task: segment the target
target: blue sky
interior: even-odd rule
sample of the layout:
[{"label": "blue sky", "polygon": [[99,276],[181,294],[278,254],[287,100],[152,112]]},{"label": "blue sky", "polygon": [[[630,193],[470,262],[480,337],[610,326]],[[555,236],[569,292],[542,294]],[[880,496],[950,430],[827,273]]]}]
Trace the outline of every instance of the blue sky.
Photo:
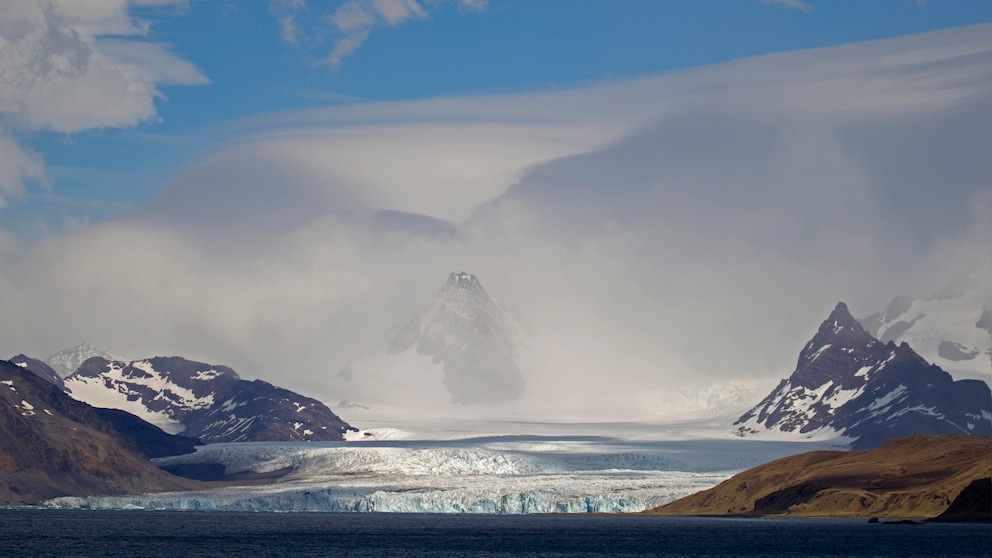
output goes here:
[{"label": "blue sky", "polygon": [[[19,318],[0,325],[0,353],[45,356],[82,342],[132,358],[172,354],[233,367],[246,377],[263,377],[330,401],[364,396],[338,374],[426,303],[452,270],[474,272],[493,296],[521,307],[536,331],[549,336],[532,377],[538,399],[568,383],[593,400],[608,391],[618,408],[651,410],[654,396],[682,383],[750,379],[773,384],[794,366],[795,353],[839,300],[860,317],[882,310],[897,295],[927,296],[965,272],[989,268],[992,251],[992,2],[940,0],[623,1],[379,0],[325,1],[7,0],[0,10],[0,314]],[[957,377],[986,377],[976,359],[949,369]],[[980,351],[988,339],[960,341]]]},{"label": "blue sky", "polygon": [[[4,231],[27,241],[102,219],[148,200],[204,153],[216,148],[226,140],[216,125],[247,116],[320,105],[530,91],[559,90],[711,64],[756,55],[883,38],[992,21],[992,4],[982,1],[933,0],[926,3],[902,0],[806,2],[626,0],[619,2],[581,0],[555,1],[423,2],[419,13],[391,23],[381,16],[369,28],[364,42],[334,66],[326,62],[338,42],[349,37],[330,20],[345,2],[194,1],[147,7],[126,5],[130,18],[148,23],[146,35],[124,35],[125,40],[159,44],[197,68],[210,83],[177,86],[159,85],[154,114],[122,126],[109,121],[66,133],[43,125],[24,126],[9,112],[1,116],[7,130],[44,160],[47,189],[29,181],[25,195],[14,197],[0,212]],[[292,18],[299,35],[293,45],[280,32],[280,18]]]}]

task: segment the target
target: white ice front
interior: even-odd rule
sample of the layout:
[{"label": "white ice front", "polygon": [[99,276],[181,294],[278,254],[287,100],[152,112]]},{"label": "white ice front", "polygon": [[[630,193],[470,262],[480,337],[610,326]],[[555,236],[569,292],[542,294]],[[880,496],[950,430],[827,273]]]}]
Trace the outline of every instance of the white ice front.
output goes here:
[{"label": "white ice front", "polygon": [[812,449],[809,444],[717,440],[684,442],[633,442],[608,439],[584,440],[523,439],[517,437],[438,442],[403,442],[279,444],[248,443],[208,445],[193,454],[158,460],[159,465],[223,464],[227,473],[290,471],[271,485],[121,497],[59,498],[48,503],[53,506],[110,509],[161,509],[249,511],[330,511],[505,514],[563,512],[635,512],[654,507],[713,486],[738,471],[781,456]]}]

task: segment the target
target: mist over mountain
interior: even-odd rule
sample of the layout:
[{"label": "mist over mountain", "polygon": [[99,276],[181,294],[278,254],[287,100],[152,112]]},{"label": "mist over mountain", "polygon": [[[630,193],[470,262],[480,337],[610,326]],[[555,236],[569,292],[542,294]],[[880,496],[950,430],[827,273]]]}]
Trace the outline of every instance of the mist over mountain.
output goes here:
[{"label": "mist over mountain", "polygon": [[58,373],[63,378],[72,374],[88,359],[94,357],[99,357],[111,360],[122,360],[111,353],[93,347],[87,343],[83,343],[74,347],[62,350],[46,358],[44,362]]},{"label": "mist over mountain", "polygon": [[970,271],[949,282],[928,297],[920,299],[904,295],[895,297],[885,310],[859,320],[867,331],[883,342],[907,343],[928,361],[938,365],[958,378],[973,378],[987,381],[992,373],[992,278],[988,265],[979,263]]},{"label": "mist over mountain", "polygon": [[[137,355],[174,354],[201,362],[226,362],[245,378],[267,378],[275,370],[286,389],[325,401],[366,400],[405,390],[427,413],[458,398],[465,407],[517,405],[532,416],[608,416],[644,419],[677,409],[669,397],[682,389],[745,383],[764,393],[789,372],[807,327],[839,298],[867,311],[880,310],[898,293],[928,292],[991,252],[992,160],[992,46],[987,25],[873,42],[756,57],[692,70],[568,90],[315,108],[265,117],[267,129],[251,128],[207,153],[154,199],[120,215],[41,242],[0,265],[0,313],[21,318],[0,331],[7,353],[47,354],[85,339]],[[468,270],[481,279],[488,293],[519,308],[541,343],[513,349],[514,372],[503,334],[494,329],[492,384],[470,379],[449,351],[473,344],[435,344],[421,335],[411,347],[419,366],[394,378],[383,366],[337,374],[376,350],[383,332],[419,313],[451,270]],[[977,363],[985,344],[951,337],[943,352],[961,363]]]},{"label": "mist over mountain", "polygon": [[475,276],[464,272],[453,272],[430,305],[410,319],[396,335],[387,349],[387,354],[400,354],[413,350],[419,355],[430,356],[435,364],[442,364],[444,372],[442,381],[456,403],[501,403],[517,399],[523,394],[525,379],[515,359],[519,346],[520,324],[511,311],[503,307],[489,295]]}]

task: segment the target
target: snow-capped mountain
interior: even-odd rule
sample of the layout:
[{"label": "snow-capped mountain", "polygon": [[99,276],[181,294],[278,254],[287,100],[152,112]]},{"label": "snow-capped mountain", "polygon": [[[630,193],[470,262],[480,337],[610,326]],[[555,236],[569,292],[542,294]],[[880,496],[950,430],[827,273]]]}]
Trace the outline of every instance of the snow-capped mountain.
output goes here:
[{"label": "snow-capped mountain", "polygon": [[338,417],[323,403],[260,380],[244,381],[231,368],[190,361],[177,357],[159,357],[131,362],[113,361],[94,356],[84,362],[75,373],[65,379],[66,388],[73,397],[97,407],[114,408],[129,412],[169,432],[200,438],[205,442],[343,440],[343,433],[353,428]]},{"label": "snow-capped mountain", "polygon": [[44,362],[58,373],[63,378],[68,376],[75,372],[81,364],[91,357],[100,357],[110,360],[121,360],[120,358],[107,352],[95,348],[86,343],[83,343],[78,346],[60,351],[46,358]]},{"label": "snow-capped mountain", "polygon": [[474,275],[463,272],[451,274],[431,303],[409,320],[389,343],[386,353],[392,355],[411,353],[431,357],[434,364],[443,366],[442,382],[454,402],[464,404],[500,404],[518,399],[523,395],[525,383],[523,374],[516,360],[520,346],[519,337],[521,330],[520,320],[512,311],[492,298]]},{"label": "snow-capped mountain", "polygon": [[842,436],[850,440],[854,449],[874,447],[890,439],[915,433],[928,434],[957,433],[992,436],[992,394],[987,383],[977,380],[952,380],[951,376],[936,366],[928,363],[906,344],[883,343],[872,336],[851,316],[846,305],[840,302],[800,354],[796,369],[788,379],[783,380],[765,399],[735,422],[739,434],[743,436],[771,431],[799,437],[819,437]]},{"label": "snow-capped mountain", "polygon": [[956,279],[926,299],[921,299],[905,296],[896,297],[885,310],[859,320],[867,331],[883,342],[907,343],[928,361],[938,365],[958,378],[989,378],[992,373],[992,284],[986,267]]}]

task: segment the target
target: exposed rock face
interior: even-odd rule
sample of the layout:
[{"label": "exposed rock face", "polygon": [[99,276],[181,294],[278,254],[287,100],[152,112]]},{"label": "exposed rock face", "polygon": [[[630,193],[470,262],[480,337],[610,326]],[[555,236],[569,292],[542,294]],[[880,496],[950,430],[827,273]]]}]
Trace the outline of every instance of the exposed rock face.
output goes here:
[{"label": "exposed rock face", "polygon": [[450,274],[447,281],[430,304],[414,317],[399,331],[387,349],[387,354],[399,354],[414,349],[419,355],[429,355],[444,368],[443,382],[455,403],[470,404],[498,404],[515,400],[523,395],[525,383],[523,374],[515,361],[519,345],[520,322],[515,315],[492,298],[474,275],[462,272]]},{"label": "exposed rock face", "polygon": [[[94,407],[94,412],[104,421],[113,427],[115,431],[132,440],[136,445],[136,449],[143,455],[150,458],[184,454],[193,452],[196,445],[203,445],[198,439],[169,434],[157,427],[129,413],[115,409]],[[62,378],[49,366],[43,361],[20,354],[8,361],[54,385],[64,392],[68,391]]]},{"label": "exposed rock face", "polygon": [[120,409],[134,414],[168,431],[198,438],[206,442],[343,440],[342,434],[352,427],[343,421],[321,402],[259,380],[251,381],[242,380],[231,368],[190,361],[177,357],[158,357],[128,363],[95,357],[86,361],[65,382],[72,396],[96,406]]},{"label": "exposed rock face", "polygon": [[947,512],[953,502],[958,503],[949,515],[974,517],[975,512],[986,521],[992,520],[992,510],[983,498],[981,479],[987,479],[992,468],[992,439],[976,436],[932,436],[914,435],[889,442],[875,449],[861,452],[817,451],[784,458],[745,471],[712,488],[648,512],[669,515],[777,515],[843,517],[931,518]]},{"label": "exposed rock face", "polygon": [[37,375],[43,379],[57,386],[64,391],[66,390],[64,382],[62,378],[54,369],[44,362],[27,356],[23,354],[19,354],[8,361],[24,369]]},{"label": "exposed rock face", "polygon": [[0,360],[0,505],[20,505],[65,495],[130,494],[171,490],[191,490],[200,486],[195,482],[175,477],[160,470],[138,453],[134,442],[117,432],[113,425],[103,420],[95,409],[86,404],[72,399],[53,384],[15,364]]},{"label": "exposed rock face", "polygon": [[906,344],[882,343],[869,334],[851,315],[844,303],[840,302],[801,353],[795,371],[759,404],[735,422],[739,435],[745,435],[771,430],[803,436],[831,433],[851,438],[854,449],[874,447],[891,439],[915,433],[930,434],[960,433],[987,436],[992,435],[992,395],[986,382],[975,380],[953,381],[949,374],[925,361]]},{"label": "exposed rock face", "polygon": [[129,413],[117,409],[93,408],[99,418],[111,426],[118,433],[134,441],[136,451],[149,458],[155,458],[187,454],[195,451],[195,447],[204,444],[199,439],[178,435],[169,434],[157,427]]},{"label": "exposed rock face", "polygon": [[974,480],[958,494],[947,509],[933,520],[935,521],[946,522],[957,522],[961,521],[974,522],[992,522],[992,477],[987,477]]}]

